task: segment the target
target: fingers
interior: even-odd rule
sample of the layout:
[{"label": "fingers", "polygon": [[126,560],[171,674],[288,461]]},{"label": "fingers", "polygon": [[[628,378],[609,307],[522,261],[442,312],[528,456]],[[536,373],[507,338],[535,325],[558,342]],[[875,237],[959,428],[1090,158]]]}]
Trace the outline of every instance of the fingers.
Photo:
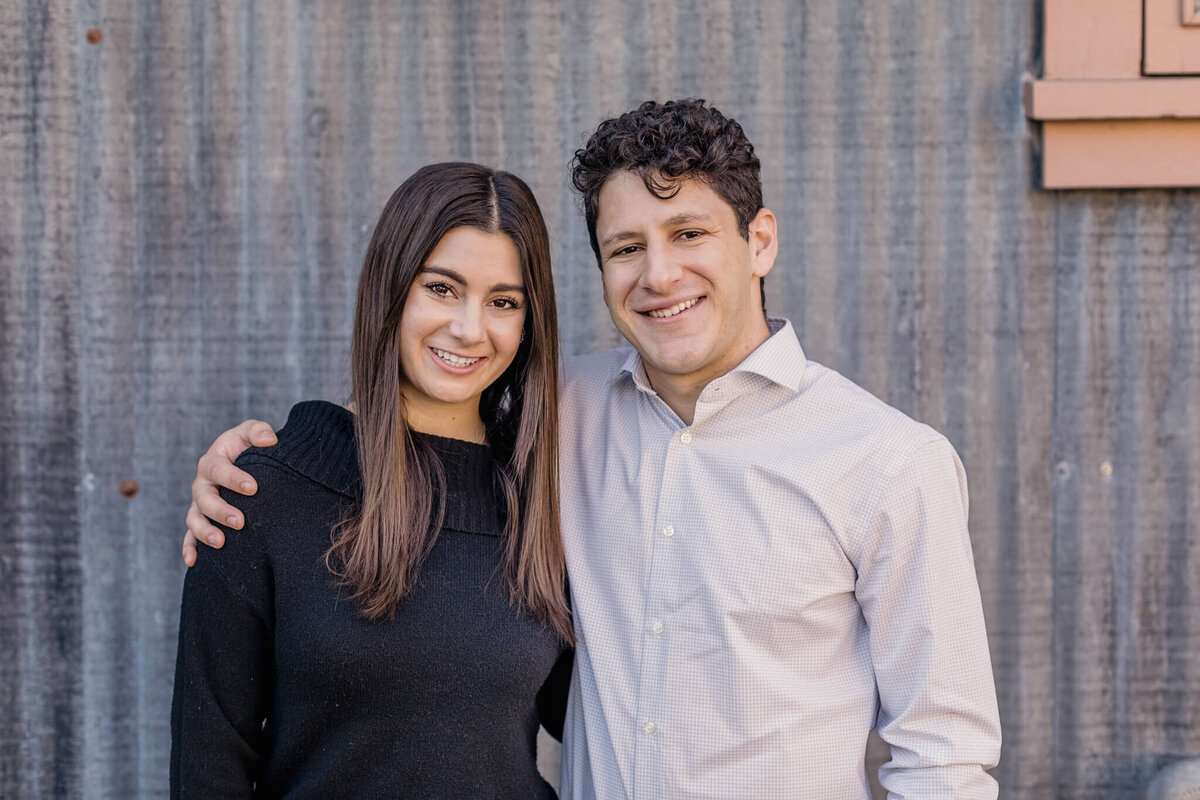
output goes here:
[{"label": "fingers", "polygon": [[189,568],[196,564],[197,552],[196,539],[190,530],[186,534],[183,542],[182,551],[182,556],[185,563]]},{"label": "fingers", "polygon": [[[220,548],[224,543],[224,535],[222,531],[212,524],[210,520],[198,507],[194,500],[187,513],[186,518],[189,535],[211,547]],[[189,545],[185,536],[185,548]]]},{"label": "fingers", "polygon": [[186,517],[188,531],[183,541],[182,556],[189,567],[195,564],[198,542],[217,548],[223,547],[225,536],[210,520],[216,520],[230,528],[241,529],[245,521],[238,510],[221,499],[217,487],[223,487],[250,496],[258,490],[253,477],[232,463],[249,446],[272,446],[278,441],[270,424],[256,420],[247,420],[239,425],[221,434],[199,461],[197,473],[192,485],[192,502]]},{"label": "fingers", "polygon": [[198,481],[212,483],[243,494],[253,494],[258,490],[252,477],[234,466],[233,462],[249,446],[269,446],[278,442],[273,430],[268,423],[256,420],[247,420],[237,426],[222,433],[200,460],[198,467]]},{"label": "fingers", "polygon": [[253,420],[247,420],[243,425],[250,424],[250,434],[249,438],[253,445],[261,447],[271,446],[277,443],[277,437],[271,425],[265,422]]},{"label": "fingers", "polygon": [[225,501],[220,495],[217,486],[198,476],[194,481],[192,487],[192,502],[197,511],[208,519],[239,531],[245,522],[239,510]]},{"label": "fingers", "polygon": [[273,446],[277,441],[273,428],[266,422],[251,419],[243,422],[237,426],[221,434],[210,449],[210,453],[218,450],[228,457],[230,461],[235,460],[238,455],[249,446]]},{"label": "fingers", "polygon": [[[245,495],[254,495],[257,490],[256,482],[248,473],[234,466],[232,459],[222,453],[211,450],[199,459],[197,477],[193,484],[193,498],[196,499],[198,489],[207,487],[215,492],[216,487],[223,487]],[[224,521],[223,516],[215,516],[212,518]]]}]

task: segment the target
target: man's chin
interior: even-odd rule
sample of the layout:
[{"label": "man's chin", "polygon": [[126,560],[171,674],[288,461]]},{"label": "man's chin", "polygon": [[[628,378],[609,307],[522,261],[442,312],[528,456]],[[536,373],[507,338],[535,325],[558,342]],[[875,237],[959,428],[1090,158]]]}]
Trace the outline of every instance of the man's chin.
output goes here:
[{"label": "man's chin", "polygon": [[663,371],[673,374],[690,372],[692,365],[702,361],[702,357],[696,350],[696,341],[698,334],[694,333],[690,335],[676,335],[656,337],[650,336],[626,337],[642,356],[644,361],[658,365]]},{"label": "man's chin", "polygon": [[639,350],[642,354],[642,358],[647,367],[648,372],[671,377],[681,377],[693,374],[703,369],[704,365],[702,359],[693,354],[652,353],[648,356],[646,351]]}]

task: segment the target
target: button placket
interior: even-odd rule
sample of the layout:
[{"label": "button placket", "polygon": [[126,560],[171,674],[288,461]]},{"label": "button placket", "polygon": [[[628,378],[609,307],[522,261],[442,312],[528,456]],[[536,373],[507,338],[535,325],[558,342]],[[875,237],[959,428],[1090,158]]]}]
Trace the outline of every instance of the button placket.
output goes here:
[{"label": "button placket", "polygon": [[691,506],[686,477],[694,467],[692,447],[698,444],[694,428],[674,429],[667,441],[658,482],[658,500],[654,531],[662,536],[652,535],[650,565],[643,614],[643,636],[651,640],[643,647],[636,698],[636,712],[642,734],[635,747],[634,795],[640,796],[663,779],[665,735],[675,717],[664,702],[669,695],[670,679],[668,666],[672,659],[672,637],[666,635],[666,620],[674,607],[681,589],[680,580],[691,580],[690,576],[679,573],[681,551],[688,543],[677,536],[687,531],[688,515]]},{"label": "button placket", "polygon": [[643,648],[636,697],[636,717],[640,731],[635,748],[634,796],[652,796],[663,779],[663,724],[671,713],[663,706],[669,686],[667,667],[670,660],[669,637],[664,637],[665,629],[664,618],[669,611],[676,588],[678,551],[674,536],[681,531],[673,523],[684,508],[680,485],[687,466],[680,460],[688,457],[678,448],[691,441],[691,434],[685,429],[682,434],[677,429],[668,442],[658,481],[659,516],[652,520],[650,571],[646,588],[642,634],[653,641]]}]

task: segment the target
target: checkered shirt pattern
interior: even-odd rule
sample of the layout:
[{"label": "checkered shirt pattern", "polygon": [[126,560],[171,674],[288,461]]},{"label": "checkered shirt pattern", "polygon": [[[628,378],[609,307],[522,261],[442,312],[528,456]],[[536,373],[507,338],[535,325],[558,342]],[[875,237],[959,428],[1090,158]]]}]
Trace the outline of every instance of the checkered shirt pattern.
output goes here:
[{"label": "checkered shirt pattern", "polygon": [[570,359],[564,368],[562,444],[563,530],[578,640],[564,742],[561,793],[568,800],[624,798],[870,798],[863,760],[868,733],[875,726],[892,748],[892,760],[879,771],[882,784],[895,796],[910,798],[996,798],[998,786],[984,770],[999,761],[1000,729],[986,635],[967,528],[967,491],[962,464],[946,439],[804,355],[790,323],[772,318],[771,337],[734,370],[708,384],[699,399],[689,427],[653,392],[638,354],[629,348]]}]

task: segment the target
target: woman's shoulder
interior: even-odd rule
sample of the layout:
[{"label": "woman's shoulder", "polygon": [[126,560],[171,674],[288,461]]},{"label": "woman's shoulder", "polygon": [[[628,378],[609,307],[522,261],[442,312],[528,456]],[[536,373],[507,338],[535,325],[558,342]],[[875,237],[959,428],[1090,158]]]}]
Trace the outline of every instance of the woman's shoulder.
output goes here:
[{"label": "woman's shoulder", "polygon": [[290,544],[301,528],[320,528],[319,539],[328,545],[328,520],[342,516],[347,508],[360,497],[360,480],[353,428],[353,415],[340,406],[322,401],[310,401],[294,405],[285,425],[278,431],[276,445],[247,448],[234,463],[254,478],[257,488],[253,495],[243,495],[224,488],[220,490],[222,498],[242,512],[246,524],[241,531],[226,531],[226,542],[237,541],[240,548],[261,551],[264,558],[272,541],[282,536]]},{"label": "woman's shoulder", "polygon": [[255,477],[262,491],[264,479],[269,486],[285,490],[297,482],[308,482],[345,496],[356,498],[360,495],[360,472],[355,439],[353,414],[342,406],[324,401],[304,401],[292,407],[286,424],[278,431],[276,444],[268,447],[252,447],[243,452],[234,463]]}]

